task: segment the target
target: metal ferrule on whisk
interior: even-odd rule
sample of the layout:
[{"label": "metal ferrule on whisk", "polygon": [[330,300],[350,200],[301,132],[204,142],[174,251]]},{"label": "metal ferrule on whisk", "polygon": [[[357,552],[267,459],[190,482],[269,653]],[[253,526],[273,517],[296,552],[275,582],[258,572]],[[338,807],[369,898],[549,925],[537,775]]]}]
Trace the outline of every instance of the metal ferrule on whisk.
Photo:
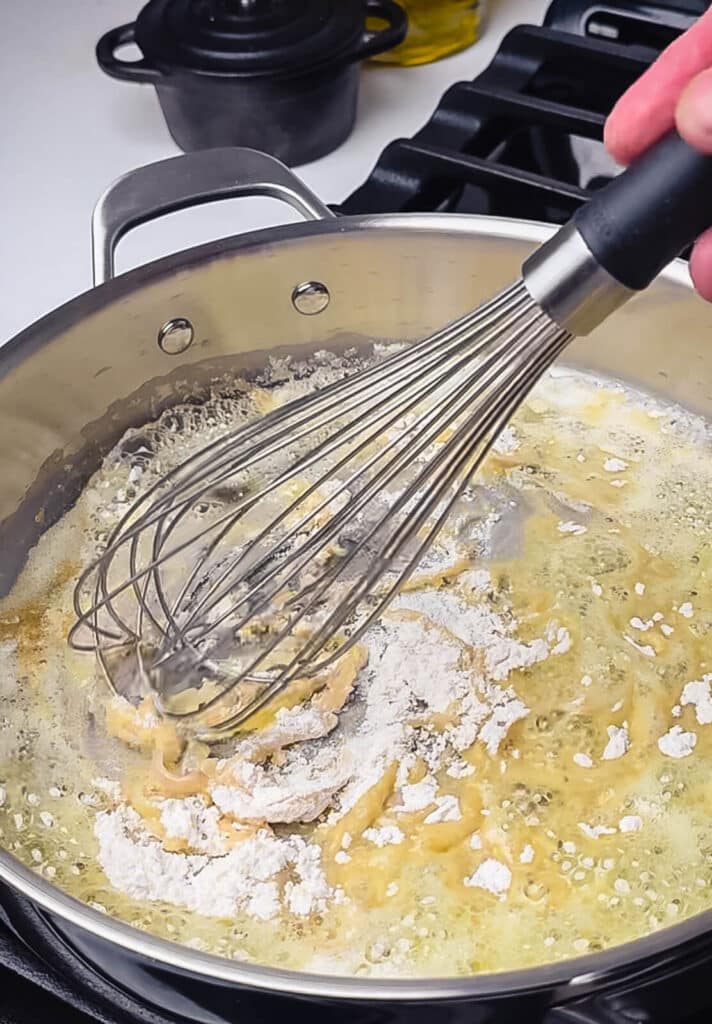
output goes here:
[{"label": "metal ferrule on whisk", "polygon": [[533,300],[561,327],[576,336],[585,336],[595,329],[611,314],[631,298],[636,293],[615,279],[595,258],[573,221],[568,223],[528,258],[522,269],[523,282]]}]

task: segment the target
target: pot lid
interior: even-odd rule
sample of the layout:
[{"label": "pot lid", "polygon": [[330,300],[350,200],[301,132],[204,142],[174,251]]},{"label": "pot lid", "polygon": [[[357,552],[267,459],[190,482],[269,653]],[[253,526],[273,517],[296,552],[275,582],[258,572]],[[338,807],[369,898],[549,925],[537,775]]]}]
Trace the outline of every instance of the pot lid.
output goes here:
[{"label": "pot lid", "polygon": [[173,71],[185,70],[203,74],[279,76],[318,67],[336,60],[354,47],[364,31],[367,4],[361,0],[151,0],[140,13],[136,25],[136,40],[146,57],[157,65]]}]

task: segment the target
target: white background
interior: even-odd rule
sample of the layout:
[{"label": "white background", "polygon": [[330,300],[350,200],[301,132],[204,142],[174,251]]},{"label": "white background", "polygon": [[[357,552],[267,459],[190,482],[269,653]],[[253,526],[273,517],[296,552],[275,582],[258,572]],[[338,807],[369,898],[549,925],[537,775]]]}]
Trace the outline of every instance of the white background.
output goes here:
[{"label": "white background", "polygon": [[[115,82],[98,70],[93,47],[104,30],[135,19],[142,0],[2,0],[0,53],[0,343],[54,307],[91,286],[89,221],[94,203],[110,182],[129,170],[179,152],[169,136],[152,86]],[[363,68],[359,113],[355,132],[341,148],[324,159],[299,169],[299,173],[325,202],[337,202],[347,197],[366,177],[384,146],[395,137],[412,135],[427,120],[446,88],[456,81],[473,78],[488,64],[505,32],[519,22],[540,24],[550,0],[490,0],[489,19],[481,42],[454,57],[426,66],[403,69],[369,66]],[[179,249],[222,236],[291,219],[290,211],[268,200],[236,200],[177,214],[137,230],[120,245],[117,269],[122,270]]]}]

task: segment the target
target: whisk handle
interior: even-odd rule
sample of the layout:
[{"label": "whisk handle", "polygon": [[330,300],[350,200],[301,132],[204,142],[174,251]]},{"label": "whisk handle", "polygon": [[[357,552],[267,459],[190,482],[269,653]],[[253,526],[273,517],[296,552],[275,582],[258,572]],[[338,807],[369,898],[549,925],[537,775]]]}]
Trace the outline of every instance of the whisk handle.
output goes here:
[{"label": "whisk handle", "polygon": [[599,265],[622,285],[633,290],[645,289],[664,267],[682,252],[706,229],[712,225],[712,156],[703,155],[685,142],[676,132],[672,131],[599,192],[574,215],[574,224]]}]

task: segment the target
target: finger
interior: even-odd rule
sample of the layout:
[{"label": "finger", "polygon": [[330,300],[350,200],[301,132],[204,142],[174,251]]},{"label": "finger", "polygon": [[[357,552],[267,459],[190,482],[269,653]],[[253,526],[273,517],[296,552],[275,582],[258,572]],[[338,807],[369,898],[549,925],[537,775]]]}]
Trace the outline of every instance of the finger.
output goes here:
[{"label": "finger", "polygon": [[630,88],[617,103],[606,122],[604,136],[606,147],[617,162],[628,164],[670,130],[675,125],[675,111],[679,100],[689,80],[712,66],[712,9],[710,9],[685,33],[672,43],[655,62]]},{"label": "finger", "polygon": [[702,297],[712,302],[712,229],[709,229],[699,238],[694,247],[690,260],[690,272],[696,288]]},{"label": "finger", "polygon": [[679,134],[692,146],[704,153],[712,154],[712,68],[708,68],[691,81],[684,90],[677,106],[675,117],[676,125]]}]

